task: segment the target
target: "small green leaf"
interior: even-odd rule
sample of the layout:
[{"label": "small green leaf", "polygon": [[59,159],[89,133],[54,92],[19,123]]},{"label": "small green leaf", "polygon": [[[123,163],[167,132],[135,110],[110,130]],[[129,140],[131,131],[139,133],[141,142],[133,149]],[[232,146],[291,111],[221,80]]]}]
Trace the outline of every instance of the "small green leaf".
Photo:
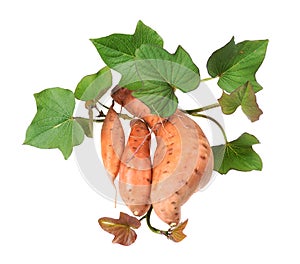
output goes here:
[{"label": "small green leaf", "polygon": [[[91,39],[92,43],[93,43],[104,62],[111,68],[115,69],[116,66],[123,64],[129,61],[134,60],[135,56],[135,51],[143,44],[150,44],[159,46],[163,47],[163,41],[156,31],[147,26],[140,20],[137,24],[135,32],[133,35],[121,34],[113,34],[106,37],[95,39]],[[122,72],[119,73],[123,74]]]},{"label": "small green leaf", "polygon": [[72,117],[75,105],[75,98],[73,93],[69,90],[61,88],[50,88],[44,90],[41,92],[34,95],[37,107],[37,112],[26,132],[26,137],[24,144],[33,146],[44,149],[58,148],[63,153],[65,160],[71,155],[73,147],[82,143],[84,137],[84,133],[82,128]]},{"label": "small green leaf", "polygon": [[93,138],[93,131],[92,127],[93,128],[90,123],[90,119],[80,117],[76,117],[76,122],[78,122],[82,128],[84,132],[85,135],[90,138]]},{"label": "small green leaf", "polygon": [[174,54],[169,53],[161,47],[145,44],[136,51],[136,56],[137,58],[136,65],[138,73],[138,76],[142,82],[146,80],[152,80],[157,81],[164,82],[170,85],[171,87],[180,89],[181,91],[186,92],[192,91],[198,87],[200,82],[200,76],[198,67],[194,64],[189,54],[180,46],[179,46]]},{"label": "small green leaf", "polygon": [[263,112],[262,111],[259,107],[256,101],[256,96],[252,86],[249,82],[244,85],[240,87],[235,90],[230,94],[229,95],[224,92],[223,93],[220,99],[218,99],[220,105],[223,113],[228,115],[234,113],[236,109],[240,106],[247,117],[253,122],[258,120],[260,116]]},{"label": "small green leaf", "polygon": [[207,69],[211,77],[219,77],[218,83],[219,87],[228,92],[232,92],[237,88],[244,84],[249,80],[253,86],[254,91],[256,92],[262,89],[261,85],[256,81],[255,75],[260,66],[264,60],[268,43],[268,40],[264,40],[246,41],[235,44],[233,37],[226,45],[213,53],[210,57],[207,63]]},{"label": "small green leaf", "polygon": [[74,93],[76,98],[80,100],[85,101],[91,100],[96,98],[99,100],[107,91],[111,86],[112,84],[112,75],[110,70],[109,67],[105,67],[101,69],[101,70],[94,74],[88,75],[82,78],[78,84]]},{"label": "small green leaf", "polygon": [[140,227],[141,225],[140,221],[136,218],[128,215],[124,213],[120,212],[120,216],[119,219],[117,219],[106,217],[100,218],[98,221],[102,229],[109,233],[114,235],[113,243],[117,243],[126,246],[128,246],[135,242],[137,236],[135,232],[132,228],[136,229]]},{"label": "small green leaf", "polygon": [[215,170],[222,174],[226,174],[229,170],[233,169],[236,170],[241,171],[262,170],[262,161],[258,154],[253,150],[252,145],[260,143],[259,142],[256,137],[252,135],[247,133],[243,133],[239,138],[234,141],[228,142],[224,145],[213,146],[212,148],[214,156],[214,170]]},{"label": "small green leaf", "polygon": [[151,81],[144,81],[143,86],[133,92],[133,96],[134,96],[146,104],[150,108],[152,113],[157,114],[163,117],[167,117],[172,115],[176,111],[178,103],[178,100],[174,93],[173,89],[166,83]]}]

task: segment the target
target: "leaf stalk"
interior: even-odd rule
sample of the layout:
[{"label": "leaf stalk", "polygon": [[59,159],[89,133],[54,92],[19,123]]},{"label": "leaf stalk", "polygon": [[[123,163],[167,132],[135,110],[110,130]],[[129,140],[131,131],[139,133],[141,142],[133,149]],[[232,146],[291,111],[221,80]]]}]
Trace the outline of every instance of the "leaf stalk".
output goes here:
[{"label": "leaf stalk", "polygon": [[186,110],[184,110],[184,112],[192,115],[192,114],[201,112],[211,109],[221,106],[220,105],[219,103],[215,103],[213,104],[202,107],[194,109]]},{"label": "leaf stalk", "polygon": [[207,115],[196,113],[192,113],[191,115],[193,116],[205,118],[213,122],[218,126],[221,131],[223,136],[226,143],[227,145],[228,141],[228,140],[224,129],[220,123],[215,119]]},{"label": "leaf stalk", "polygon": [[[164,231],[156,228],[151,225],[150,221],[151,213],[153,208],[152,205],[151,206],[146,215],[146,219],[147,225],[151,231],[157,234],[166,235],[164,236],[169,237],[169,231]],[[143,216],[140,220],[144,219],[144,218]]]}]

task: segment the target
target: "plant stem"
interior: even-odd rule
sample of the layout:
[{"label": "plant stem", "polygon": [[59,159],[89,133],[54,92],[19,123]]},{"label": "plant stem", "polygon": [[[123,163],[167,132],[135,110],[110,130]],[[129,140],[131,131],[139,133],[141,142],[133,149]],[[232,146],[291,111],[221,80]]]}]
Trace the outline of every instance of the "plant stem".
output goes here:
[{"label": "plant stem", "polygon": [[146,214],[139,219],[140,222],[147,217],[147,214]]},{"label": "plant stem", "polygon": [[100,105],[108,110],[109,110],[109,107],[105,105],[98,101],[98,102]]},{"label": "plant stem", "polygon": [[[100,123],[104,122],[104,119],[93,119],[93,122]],[[91,120],[89,118],[79,117],[73,117],[73,119],[80,118],[88,120]]]},{"label": "plant stem", "polygon": [[205,111],[211,109],[221,106],[220,105],[219,103],[215,103],[210,105],[209,105],[199,108],[187,110],[184,110],[186,113],[191,114]]},{"label": "plant stem", "polygon": [[[153,208],[152,205],[151,206],[146,215],[146,219],[147,225],[151,231],[157,234],[161,234],[167,236],[168,238],[168,231],[164,231],[156,228],[151,225],[150,220],[151,213]],[[141,220],[144,218],[143,216]]]},{"label": "plant stem", "polygon": [[98,119],[100,120],[96,119],[93,119],[93,122],[98,123],[103,123],[104,121],[104,119]]},{"label": "plant stem", "polygon": [[205,118],[210,120],[214,122],[220,129],[223,135],[225,142],[228,143],[227,137],[224,129],[220,123],[215,119],[209,116],[202,114],[200,114],[194,113],[190,115],[195,116]]},{"label": "plant stem", "polygon": [[202,79],[201,78],[200,82],[203,82],[215,79],[217,77],[210,77]]}]

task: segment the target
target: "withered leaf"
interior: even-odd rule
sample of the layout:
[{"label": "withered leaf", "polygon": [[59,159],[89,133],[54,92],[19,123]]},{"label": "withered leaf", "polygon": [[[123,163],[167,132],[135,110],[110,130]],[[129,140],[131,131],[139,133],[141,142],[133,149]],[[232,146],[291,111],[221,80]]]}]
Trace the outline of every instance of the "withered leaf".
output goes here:
[{"label": "withered leaf", "polygon": [[136,229],[140,227],[141,223],[140,222],[137,218],[130,216],[126,213],[120,212],[120,216],[119,219],[117,219],[106,217],[101,218],[98,220],[99,224],[103,230],[114,235],[114,239],[112,241],[113,243],[117,243],[126,246],[128,246],[135,242],[137,236],[135,232],[132,228]]},{"label": "withered leaf", "polygon": [[256,96],[252,86],[250,82],[245,83],[247,84],[241,86],[233,91],[232,93],[228,94],[227,95],[224,91],[220,99],[218,99],[220,105],[223,113],[228,115],[234,113],[236,109],[240,106],[241,106],[242,110],[249,119],[253,122],[258,120],[260,116],[263,112],[262,111],[259,107],[256,100]]},{"label": "withered leaf", "polygon": [[183,231],[185,228],[188,222],[188,219],[186,220],[175,227],[175,228],[170,230],[170,235],[169,233],[168,238],[175,242],[181,242],[186,236],[183,232]]}]

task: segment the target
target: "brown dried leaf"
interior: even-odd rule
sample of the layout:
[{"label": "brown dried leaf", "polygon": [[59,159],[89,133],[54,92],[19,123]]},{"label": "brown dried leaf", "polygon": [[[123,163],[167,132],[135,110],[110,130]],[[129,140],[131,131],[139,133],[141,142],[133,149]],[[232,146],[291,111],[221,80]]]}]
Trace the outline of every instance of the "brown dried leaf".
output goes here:
[{"label": "brown dried leaf", "polygon": [[117,219],[106,217],[100,218],[98,221],[102,229],[109,233],[113,234],[115,236],[113,240],[112,241],[113,243],[117,243],[126,246],[128,246],[135,242],[137,236],[135,232],[132,228],[136,229],[140,227],[141,223],[140,222],[137,218],[130,216],[124,213],[120,212],[120,216],[119,219]]},{"label": "brown dried leaf", "polygon": [[183,231],[185,228],[188,222],[188,219],[178,225],[172,230],[171,230],[169,235],[168,238],[175,242],[181,242],[186,236],[183,232]]}]

